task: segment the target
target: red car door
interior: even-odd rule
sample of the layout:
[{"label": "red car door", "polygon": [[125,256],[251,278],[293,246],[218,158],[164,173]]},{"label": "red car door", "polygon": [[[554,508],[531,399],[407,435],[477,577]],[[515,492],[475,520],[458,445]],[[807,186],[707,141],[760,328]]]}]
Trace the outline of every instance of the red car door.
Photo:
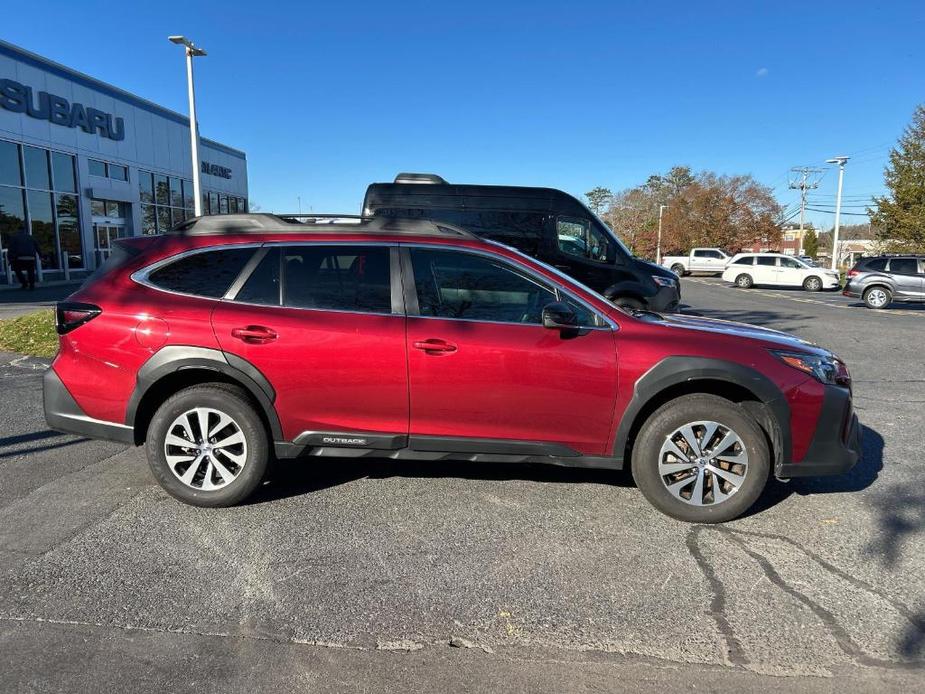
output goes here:
[{"label": "red car door", "polygon": [[[267,377],[276,392],[275,404],[287,442],[306,432],[354,434],[360,432],[406,436],[408,424],[408,395],[405,323],[399,295],[392,296],[390,254],[398,251],[382,245],[291,244],[266,246],[263,258],[232,300],[222,301],[212,314],[213,327],[222,350],[247,360]],[[308,435],[319,446],[323,441]]]},{"label": "red car door", "polygon": [[[409,315],[407,331],[410,392],[410,433],[414,447],[441,450],[441,445],[464,451],[467,438],[558,444],[586,455],[608,455],[617,383],[615,340],[611,327],[603,322],[571,337],[541,325],[542,306],[557,300],[556,290],[503,260],[465,251],[412,247],[402,249],[405,284],[415,289],[406,294]],[[590,310],[572,301],[585,325],[599,320]]]}]

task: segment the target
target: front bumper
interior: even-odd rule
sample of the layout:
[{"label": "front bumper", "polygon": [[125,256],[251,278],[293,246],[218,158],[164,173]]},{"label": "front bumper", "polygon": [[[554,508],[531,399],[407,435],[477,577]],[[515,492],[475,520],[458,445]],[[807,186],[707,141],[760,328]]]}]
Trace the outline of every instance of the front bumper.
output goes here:
[{"label": "front bumper", "polygon": [[823,476],[840,474],[849,471],[862,457],[862,428],[853,409],[850,391],[846,388],[835,386],[826,386],[822,408],[815,433],[808,450],[802,461],[798,463],[786,463],[778,465],[774,474],[780,478]]},{"label": "front bumper", "polygon": [[105,439],[134,445],[134,428],[124,425],[100,420],[90,417],[84,412],[55,372],[53,368],[48,368],[43,378],[43,396],[45,417],[50,429],[97,439]]},{"label": "front bumper", "polygon": [[665,313],[670,313],[677,312],[680,307],[680,281],[678,281],[674,287],[668,286],[660,287],[654,295],[647,298],[648,308],[653,311]]}]

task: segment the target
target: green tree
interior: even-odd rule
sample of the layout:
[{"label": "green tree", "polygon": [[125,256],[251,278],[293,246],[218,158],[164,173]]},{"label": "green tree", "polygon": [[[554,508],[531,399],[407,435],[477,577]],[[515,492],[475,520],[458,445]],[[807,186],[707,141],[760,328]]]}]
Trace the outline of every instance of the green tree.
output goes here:
[{"label": "green tree", "polygon": [[874,198],[875,208],[867,210],[872,223],[878,227],[879,238],[896,242],[897,250],[918,251],[925,250],[925,105],[920,105],[916,109],[910,124],[905,130],[897,145],[890,151],[890,163],[884,170],[885,183],[889,191],[885,196]]},{"label": "green tree", "polygon": [[612,201],[614,197],[613,192],[607,188],[598,186],[585,194],[591,209],[594,213],[600,216]]},{"label": "green tree", "polygon": [[804,253],[811,258],[815,259],[819,251],[819,240],[814,228],[811,227],[804,232],[803,246]]}]

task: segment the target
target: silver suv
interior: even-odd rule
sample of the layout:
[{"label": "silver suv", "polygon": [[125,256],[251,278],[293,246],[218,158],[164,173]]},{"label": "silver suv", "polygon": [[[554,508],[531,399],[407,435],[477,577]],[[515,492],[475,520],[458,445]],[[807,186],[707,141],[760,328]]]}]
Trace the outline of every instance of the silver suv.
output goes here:
[{"label": "silver suv", "polygon": [[863,258],[847,273],[847,283],[843,292],[845,296],[861,298],[868,308],[877,309],[885,308],[892,302],[925,302],[925,255],[894,255]]}]

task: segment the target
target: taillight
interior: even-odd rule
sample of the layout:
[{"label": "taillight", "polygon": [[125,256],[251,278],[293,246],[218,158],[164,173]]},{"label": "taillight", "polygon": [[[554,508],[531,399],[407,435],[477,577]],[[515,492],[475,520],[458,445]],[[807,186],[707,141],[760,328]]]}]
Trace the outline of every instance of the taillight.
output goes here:
[{"label": "taillight", "polygon": [[76,302],[59,302],[56,306],[56,331],[59,335],[63,335],[77,328],[91,320],[101,313],[101,309],[97,306],[92,304]]},{"label": "taillight", "polygon": [[857,276],[860,272],[860,271],[856,269],[852,269],[847,272],[847,277],[850,278]]}]

